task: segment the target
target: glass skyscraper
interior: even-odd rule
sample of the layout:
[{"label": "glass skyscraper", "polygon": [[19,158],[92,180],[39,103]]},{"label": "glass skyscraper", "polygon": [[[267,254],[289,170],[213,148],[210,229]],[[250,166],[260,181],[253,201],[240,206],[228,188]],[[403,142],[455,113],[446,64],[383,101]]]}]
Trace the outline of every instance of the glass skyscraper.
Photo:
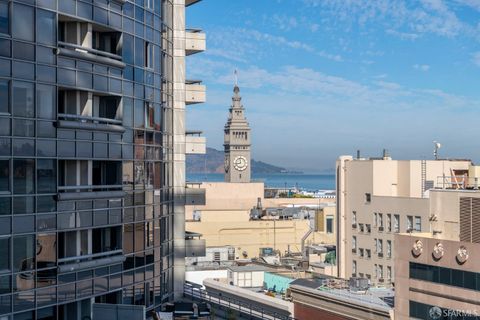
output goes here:
[{"label": "glass skyscraper", "polygon": [[145,305],[147,312],[174,298],[174,215],[175,208],[174,186],[174,123],[174,30],[175,0],[0,0],[0,319],[90,319],[93,303]]}]

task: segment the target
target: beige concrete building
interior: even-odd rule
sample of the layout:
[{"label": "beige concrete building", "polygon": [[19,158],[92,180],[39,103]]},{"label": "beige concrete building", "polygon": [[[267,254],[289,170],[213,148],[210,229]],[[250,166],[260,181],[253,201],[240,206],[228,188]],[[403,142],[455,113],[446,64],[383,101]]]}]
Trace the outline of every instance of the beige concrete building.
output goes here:
[{"label": "beige concrete building", "polygon": [[[204,201],[196,201],[193,197],[186,209],[187,222],[186,229],[190,231],[200,233],[205,241],[207,247],[233,246],[237,259],[258,257],[260,248],[273,248],[283,253],[289,249],[294,252],[301,252],[302,238],[306,236],[305,244],[335,244],[335,214],[334,199],[293,199],[288,198],[274,199],[264,199],[264,183],[243,183],[205,182],[192,187],[204,192]],[[319,206],[324,208],[318,212],[318,221],[306,219],[281,219],[277,217],[273,217],[256,220],[250,219],[250,210],[258,205],[259,200],[264,208],[271,207],[303,207],[311,212]],[[317,230],[317,232],[310,232],[310,230]]]},{"label": "beige concrete building", "polygon": [[429,233],[417,235],[401,234],[395,236],[397,254],[395,260],[396,271],[395,282],[403,284],[396,286],[395,301],[395,320],[420,319],[476,319],[480,314],[480,243],[475,243],[444,240],[441,236]]},{"label": "beige concrete building", "polygon": [[[168,170],[173,186],[173,191],[175,195],[173,203],[173,214],[170,222],[173,233],[173,250],[174,280],[175,284],[174,291],[175,299],[183,296],[183,286],[185,279],[185,256],[191,241],[185,239],[185,203],[187,191],[185,183],[186,179],[185,155],[191,153],[205,153],[205,137],[199,137],[196,131],[193,135],[186,128],[185,115],[187,111],[187,106],[206,102],[206,86],[201,84],[200,80],[193,81],[187,79],[186,57],[206,50],[206,34],[200,30],[186,28],[186,19],[187,15],[186,8],[199,2],[199,0],[176,0],[171,3],[172,17],[172,28],[164,31],[165,35],[171,34],[171,42],[165,40],[165,44],[172,48],[172,63],[166,63],[165,69],[171,70],[171,76],[167,77],[168,81],[164,86],[164,90],[169,88],[173,89],[173,95],[164,97],[172,103],[172,109],[166,110],[165,117],[172,117],[173,123],[166,123],[166,130],[172,132],[173,154],[166,156],[163,160],[172,162],[173,166]],[[159,191],[155,193],[155,198],[160,197]]]},{"label": "beige concrete building", "polygon": [[[414,234],[399,234],[395,236],[395,282],[403,285],[396,285],[395,319],[445,319],[449,316],[456,318],[480,316],[480,228],[480,193],[476,185],[476,176],[470,175],[468,181],[474,182],[465,185],[463,190],[451,185],[449,189],[436,189],[430,191],[430,202],[431,228],[426,233]],[[471,174],[478,172],[473,166],[469,172]]]},{"label": "beige concrete building", "polygon": [[[337,162],[337,221],[338,225],[337,261],[339,277],[346,278],[353,276],[369,278],[372,284],[390,284],[394,278],[394,237],[395,233],[429,231],[434,225],[430,217],[438,208],[435,202],[437,198],[430,189],[435,187],[446,188],[454,186],[459,188],[468,176],[471,162],[467,160],[408,160],[404,161],[394,160],[387,156],[374,159],[355,159],[350,156],[341,156]],[[458,221],[458,217],[452,216],[445,212],[445,221]]]}]

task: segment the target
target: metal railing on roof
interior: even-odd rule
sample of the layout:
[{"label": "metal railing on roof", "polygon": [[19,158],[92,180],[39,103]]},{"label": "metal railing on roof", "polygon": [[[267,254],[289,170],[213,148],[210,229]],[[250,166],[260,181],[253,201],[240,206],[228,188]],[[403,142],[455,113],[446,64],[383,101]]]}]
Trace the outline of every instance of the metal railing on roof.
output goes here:
[{"label": "metal railing on roof", "polygon": [[193,301],[198,300],[223,307],[233,311],[237,311],[242,314],[250,316],[249,318],[275,320],[297,320],[290,316],[284,316],[280,314],[266,310],[258,305],[246,303],[242,301],[234,299],[224,296],[220,293],[208,292],[197,285],[189,283],[184,283],[184,295],[190,297]]},{"label": "metal railing on roof", "polygon": [[478,177],[470,177],[467,175],[457,175],[453,176],[438,176],[436,182],[435,189],[447,189],[468,190],[466,189],[474,190],[478,190],[480,186],[480,181]]}]

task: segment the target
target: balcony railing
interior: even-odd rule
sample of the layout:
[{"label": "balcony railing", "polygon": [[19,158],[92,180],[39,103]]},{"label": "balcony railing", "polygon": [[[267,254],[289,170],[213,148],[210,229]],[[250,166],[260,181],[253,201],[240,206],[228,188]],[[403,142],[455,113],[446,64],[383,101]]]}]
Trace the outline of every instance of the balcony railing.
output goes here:
[{"label": "balcony railing", "polygon": [[121,56],[111,53],[86,47],[80,45],[59,41],[57,43],[58,47],[57,50],[57,54],[74,58],[82,59],[109,65],[120,68],[123,68],[127,65],[122,61],[123,59]]},{"label": "balcony railing", "polygon": [[122,133],[126,130],[122,125],[122,121],[114,119],[106,118],[85,116],[72,114],[58,114],[58,120],[56,126],[60,128],[77,129],[98,131],[102,131]]},{"label": "balcony railing", "polygon": [[204,239],[186,239],[185,242],[185,256],[188,257],[202,257],[206,256],[206,240]]},{"label": "balcony railing", "polygon": [[206,50],[206,36],[204,32],[201,31],[203,30],[197,29],[186,29],[185,38],[186,41],[185,44],[186,55],[189,55],[204,51]]},{"label": "balcony railing", "polygon": [[187,131],[186,134],[186,154],[206,154],[206,138],[202,136],[202,131]]},{"label": "balcony railing", "polygon": [[193,183],[187,183],[185,191],[185,199],[186,205],[194,205],[192,206],[201,205],[205,205],[206,203],[206,191],[205,189],[200,187],[200,186]]},{"label": "balcony railing", "polygon": [[125,195],[122,185],[81,185],[79,186],[62,186],[58,187],[59,192],[57,195],[57,200],[60,201],[78,200],[95,199],[104,199],[123,198]]},{"label": "balcony railing", "polygon": [[198,80],[186,80],[185,85],[185,102],[187,105],[192,104],[202,103],[206,102],[206,86],[202,85],[202,81]]},{"label": "balcony railing", "polygon": [[113,250],[99,253],[64,258],[58,259],[58,272],[63,273],[83,270],[88,269],[119,263],[125,261],[125,257],[122,249]]}]

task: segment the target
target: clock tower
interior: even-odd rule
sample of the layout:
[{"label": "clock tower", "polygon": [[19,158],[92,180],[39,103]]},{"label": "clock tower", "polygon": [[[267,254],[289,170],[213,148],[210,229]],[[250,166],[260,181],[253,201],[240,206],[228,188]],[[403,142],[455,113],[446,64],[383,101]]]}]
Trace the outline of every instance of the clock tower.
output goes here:
[{"label": "clock tower", "polygon": [[250,182],[251,172],[251,162],[250,149],[251,145],[250,140],[250,128],[245,116],[245,110],[241,102],[240,91],[237,83],[236,83],[233,90],[234,94],[232,98],[232,104],[229,110],[229,116],[224,129],[224,142],[225,164],[225,182],[242,182],[246,183]]}]

